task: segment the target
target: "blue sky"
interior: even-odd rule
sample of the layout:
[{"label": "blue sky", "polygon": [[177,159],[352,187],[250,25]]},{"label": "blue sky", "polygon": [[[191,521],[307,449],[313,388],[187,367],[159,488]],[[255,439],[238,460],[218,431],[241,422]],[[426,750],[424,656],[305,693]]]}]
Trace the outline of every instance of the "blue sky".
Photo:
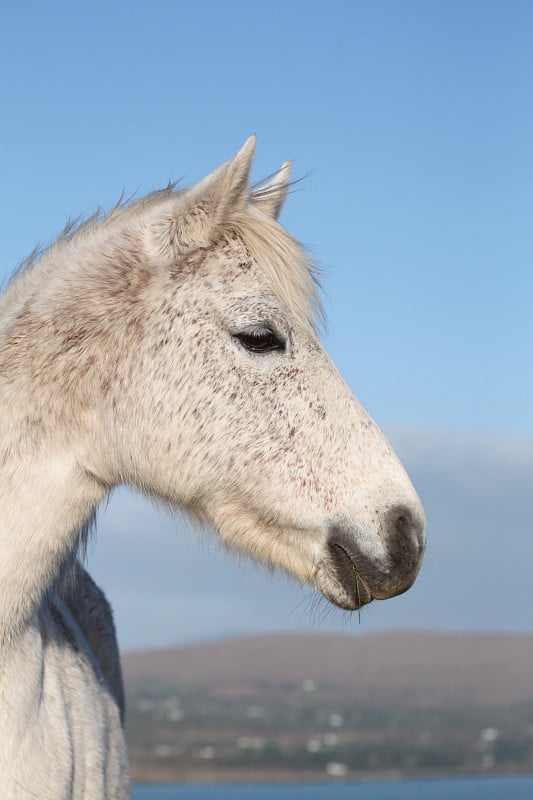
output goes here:
[{"label": "blue sky", "polygon": [[60,2],[9,4],[3,9],[0,36],[0,164],[3,181],[1,278],[39,242],[48,242],[70,218],[114,203],[122,191],[142,193],[179,178],[190,184],[233,154],[252,131],[259,137],[253,176],[260,179],[291,158],[296,177],[305,177],[287,203],[281,220],[323,266],[328,320],[325,343],[351,388],[382,426],[401,426],[432,442],[433,431],[493,436],[530,436],[533,431],[532,314],[533,264],[533,4],[485,0],[286,2],[116,2],[86,4]]},{"label": "blue sky", "polygon": [[294,159],[295,176],[308,176],[288,204],[282,221],[307,245],[325,268],[330,350],[358,396],[381,421],[518,431],[533,428],[532,328],[533,198],[533,8],[529,2],[279,2],[118,3],[10,3],[3,11],[0,38],[2,124],[0,134],[4,274],[39,241],[49,241],[68,217],[111,205],[123,190],[144,191],[181,177],[190,183],[230,156],[252,131],[259,135],[255,177],[269,174],[285,159]]}]

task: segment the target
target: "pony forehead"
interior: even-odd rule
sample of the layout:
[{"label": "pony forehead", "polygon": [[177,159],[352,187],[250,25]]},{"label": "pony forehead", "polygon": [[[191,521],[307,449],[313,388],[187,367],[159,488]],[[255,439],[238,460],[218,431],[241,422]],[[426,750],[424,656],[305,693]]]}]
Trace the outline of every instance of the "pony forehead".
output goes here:
[{"label": "pony forehead", "polygon": [[[275,296],[295,315],[310,322],[314,327],[325,319],[320,297],[318,269],[305,250],[277,221],[258,207],[262,198],[267,196],[271,199],[277,194],[285,196],[287,186],[267,184],[266,188],[261,180],[250,193],[244,205],[229,208],[226,217],[213,229],[212,242],[214,247],[217,240],[237,236],[259,269],[265,276]],[[141,213],[147,210],[149,215],[150,206],[167,203],[169,198],[182,196],[186,203],[187,190],[177,191],[170,187],[133,203],[132,208],[141,203]],[[175,212],[179,218],[179,206]]]}]

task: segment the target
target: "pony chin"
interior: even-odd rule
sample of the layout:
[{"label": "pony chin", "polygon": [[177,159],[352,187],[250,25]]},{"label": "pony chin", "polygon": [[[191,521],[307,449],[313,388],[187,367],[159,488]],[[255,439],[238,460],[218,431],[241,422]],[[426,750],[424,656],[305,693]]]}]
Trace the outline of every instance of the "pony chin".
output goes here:
[{"label": "pony chin", "polygon": [[323,545],[320,530],[305,530],[278,524],[273,521],[262,520],[252,512],[233,504],[225,503],[216,507],[216,515],[210,515],[211,524],[215,529],[222,544],[233,551],[244,553],[266,566],[281,569],[299,581],[314,584]]},{"label": "pony chin", "polygon": [[373,600],[372,594],[360,576],[358,575],[356,583],[355,572],[351,574],[349,581],[341,581],[329,563],[325,562],[320,565],[316,575],[316,586],[327,600],[342,609],[352,611],[359,609]]}]

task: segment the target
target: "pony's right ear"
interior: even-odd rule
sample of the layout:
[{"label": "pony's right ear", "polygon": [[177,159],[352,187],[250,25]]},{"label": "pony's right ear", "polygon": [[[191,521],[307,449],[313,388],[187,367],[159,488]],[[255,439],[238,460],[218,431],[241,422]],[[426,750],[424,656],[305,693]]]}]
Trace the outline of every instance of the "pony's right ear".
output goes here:
[{"label": "pony's right ear", "polygon": [[148,220],[150,248],[158,258],[167,258],[174,259],[195,249],[209,246],[216,230],[228,218],[231,213],[244,207],[249,198],[249,176],[255,149],[256,138],[254,134],[244,144],[235,156],[188,190],[174,195],[166,202],[155,208]]},{"label": "pony's right ear", "polygon": [[259,209],[264,213],[276,219],[279,215],[287,194],[290,183],[291,162],[284,162],[278,172],[264,185],[252,192],[251,199],[252,205]]}]

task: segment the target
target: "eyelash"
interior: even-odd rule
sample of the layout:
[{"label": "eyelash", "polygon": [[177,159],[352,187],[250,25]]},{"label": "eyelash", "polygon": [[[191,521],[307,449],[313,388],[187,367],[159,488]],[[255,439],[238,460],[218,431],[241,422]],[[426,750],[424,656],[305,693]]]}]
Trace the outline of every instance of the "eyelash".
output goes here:
[{"label": "eyelash", "polygon": [[285,352],[286,348],[286,341],[279,336],[270,329],[265,329],[249,332],[245,332],[234,334],[234,338],[237,339],[244,349],[252,353]]}]

